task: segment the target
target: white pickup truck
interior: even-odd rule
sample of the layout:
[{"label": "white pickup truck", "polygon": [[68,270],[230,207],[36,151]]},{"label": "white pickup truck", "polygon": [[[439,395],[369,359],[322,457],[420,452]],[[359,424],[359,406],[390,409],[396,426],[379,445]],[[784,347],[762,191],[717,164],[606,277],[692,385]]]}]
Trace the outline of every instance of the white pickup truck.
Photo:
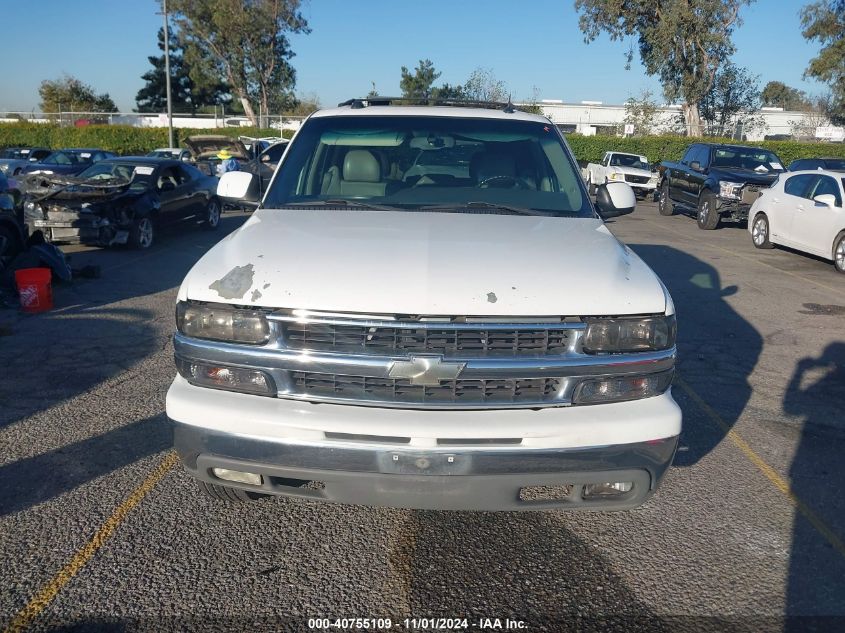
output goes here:
[{"label": "white pickup truck", "polygon": [[610,233],[601,218],[632,212],[637,202],[624,182],[598,186],[595,205],[588,196],[573,156],[557,127],[544,117],[505,108],[403,106],[362,99],[311,115],[293,138],[260,203],[255,175],[241,171],[222,175],[217,193],[228,202],[258,206],[251,218],[200,258],[179,287],[174,342],[177,374],[167,395],[166,412],[174,427],[175,446],[187,471],[215,498],[236,501],[274,495],[370,505],[461,510],[620,509],[638,506],[652,495],[672,461],[681,428],[681,412],[670,393],[676,357],[675,309],[666,288],[646,264]]},{"label": "white pickup truck", "polygon": [[636,154],[610,151],[605,153],[601,163],[589,163],[584,172],[584,177],[591,195],[595,194],[596,186],[611,182],[625,182],[631,186],[638,198],[645,198],[649,193],[653,193],[657,187],[658,175],[652,172],[647,157]]}]

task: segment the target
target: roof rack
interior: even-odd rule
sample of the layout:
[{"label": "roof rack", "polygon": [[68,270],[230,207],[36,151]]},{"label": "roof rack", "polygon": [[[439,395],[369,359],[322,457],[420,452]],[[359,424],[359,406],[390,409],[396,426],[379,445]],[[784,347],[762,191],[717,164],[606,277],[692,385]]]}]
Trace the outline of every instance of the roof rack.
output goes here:
[{"label": "roof rack", "polygon": [[467,107],[483,108],[500,110],[509,113],[515,112],[516,108],[509,98],[507,102],[455,99],[442,99],[434,97],[423,98],[415,97],[394,97],[375,95],[361,98],[353,98],[339,103],[338,107],[348,106],[355,110],[371,106],[400,105],[402,104],[411,105]]}]

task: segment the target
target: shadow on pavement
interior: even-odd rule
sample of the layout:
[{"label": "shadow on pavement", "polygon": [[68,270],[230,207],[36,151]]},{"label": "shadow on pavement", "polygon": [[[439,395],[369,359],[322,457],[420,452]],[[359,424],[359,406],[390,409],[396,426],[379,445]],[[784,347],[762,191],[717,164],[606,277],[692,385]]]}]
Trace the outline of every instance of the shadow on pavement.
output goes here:
[{"label": "shadow on pavement", "polygon": [[[216,232],[193,230],[167,236],[149,251],[141,253],[122,249],[93,250],[73,254],[75,265],[102,264],[102,278],[55,287],[55,310],[37,315],[24,315],[14,311],[0,310],[0,366],[4,369],[0,382],[0,429],[86,392],[106,380],[120,374],[162,348],[172,328],[172,310],[163,311],[146,297],[178,287],[189,270],[204,253],[228,233],[241,225],[245,216],[225,218]],[[167,327],[159,326],[157,320],[167,320]]]},{"label": "shadow on pavement", "polygon": [[4,483],[0,490],[0,516],[17,512],[49,500],[92,480],[105,475],[141,459],[169,448],[171,443],[171,435],[164,414],[135,422],[63,447],[58,449],[16,461],[0,467],[0,479]]},{"label": "shadow on pavement", "polygon": [[[805,357],[798,362],[784,396],[783,408],[786,413],[804,418],[799,442],[790,470],[790,484],[795,495],[820,517],[841,543],[845,540],[845,502],[841,489],[845,481],[845,342],[836,342],[827,346],[819,358]],[[788,631],[816,630],[821,631],[845,630],[845,549],[837,551],[803,513],[795,511],[787,595],[787,609],[790,616],[816,616],[817,620],[798,618],[789,621]],[[823,618],[836,614],[838,619]]]},{"label": "shadow on pavement", "polygon": [[409,516],[412,523],[390,550],[390,561],[396,575],[408,583],[401,590],[408,604],[408,611],[421,617],[471,617],[469,630],[475,630],[481,617],[525,620],[527,631],[583,630],[666,631],[677,629],[665,625],[625,584],[600,553],[577,537],[555,515],[541,512],[513,513],[451,513],[416,511]]},{"label": "shadow on pavement", "polygon": [[[763,338],[755,328],[731,307],[725,299],[741,291],[737,286],[723,287],[718,271],[712,266],[689,254],[667,246],[628,244],[658,275],[672,295],[678,314],[678,333],[679,375],[714,407],[729,427],[733,427],[749,401],[752,390],[749,379],[762,350]],[[699,415],[685,415],[679,449],[674,461],[674,466],[693,466],[724,440],[726,431]],[[675,386],[674,394],[682,406],[688,405],[683,392]],[[714,399],[707,395],[718,394]]]}]

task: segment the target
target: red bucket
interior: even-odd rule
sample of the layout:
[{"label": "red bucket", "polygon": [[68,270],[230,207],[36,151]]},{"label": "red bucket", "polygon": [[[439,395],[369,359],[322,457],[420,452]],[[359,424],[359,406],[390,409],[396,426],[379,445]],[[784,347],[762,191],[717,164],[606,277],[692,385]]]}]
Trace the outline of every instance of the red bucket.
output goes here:
[{"label": "red bucket", "polygon": [[51,268],[28,268],[15,271],[15,279],[20,298],[21,308],[26,312],[36,313],[49,310],[53,308],[51,284]]}]

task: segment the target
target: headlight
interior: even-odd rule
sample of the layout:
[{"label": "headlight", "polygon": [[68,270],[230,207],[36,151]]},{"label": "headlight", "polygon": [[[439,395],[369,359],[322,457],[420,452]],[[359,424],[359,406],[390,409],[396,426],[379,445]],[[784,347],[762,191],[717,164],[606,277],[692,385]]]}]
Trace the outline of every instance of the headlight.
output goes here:
[{"label": "headlight", "polygon": [[179,374],[191,383],[200,386],[261,395],[274,396],[276,391],[275,384],[271,376],[264,372],[259,370],[213,365],[209,363],[195,362],[177,358],[176,363]]},{"label": "headlight", "polygon": [[36,203],[28,199],[23,205],[24,213],[25,217],[41,219],[43,217],[43,213],[41,207]]},{"label": "headlight", "polygon": [[665,371],[652,374],[636,376],[613,377],[585,380],[577,386],[573,396],[572,404],[595,404],[626,401],[651,397],[664,393],[671,385],[675,369]]},{"label": "headlight", "polygon": [[205,305],[179,301],[176,313],[178,331],[187,336],[228,342],[254,344],[263,344],[269,340],[269,327],[266,317],[262,311],[235,308],[222,305]]},{"label": "headlight", "polygon": [[634,318],[588,319],[587,326],[583,341],[583,350],[588,353],[610,353],[652,351],[668,349],[675,345],[676,325],[675,315],[665,316]]},{"label": "headlight", "polygon": [[741,183],[726,181],[720,181],[720,197],[731,199],[740,199],[741,195],[741,189],[745,183]]},{"label": "headlight", "polygon": [[615,181],[624,181],[624,174],[622,173],[616,172],[612,172],[607,175],[608,180]]}]

